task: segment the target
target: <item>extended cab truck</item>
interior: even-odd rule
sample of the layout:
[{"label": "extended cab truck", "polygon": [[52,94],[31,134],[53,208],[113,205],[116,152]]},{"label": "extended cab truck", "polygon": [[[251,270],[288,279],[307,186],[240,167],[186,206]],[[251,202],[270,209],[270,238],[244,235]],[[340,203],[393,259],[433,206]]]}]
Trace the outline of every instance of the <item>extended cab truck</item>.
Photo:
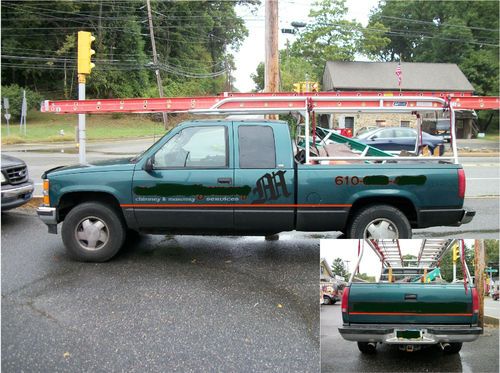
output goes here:
[{"label": "extended cab truck", "polygon": [[[391,268],[390,278],[400,278],[396,281],[387,280],[387,268],[383,272],[378,283],[356,283],[351,281],[343,293],[341,306],[343,326],[338,329],[344,339],[357,342],[359,350],[364,353],[375,353],[377,343],[397,345],[401,350],[414,351],[423,346],[439,344],[445,353],[456,353],[460,351],[463,342],[475,341],[483,331],[478,325],[479,302],[476,287],[470,285],[470,275],[466,269],[467,284],[462,282],[446,283],[440,276],[439,266],[425,275],[415,277],[410,268]],[[433,277],[437,273],[440,277]]]},{"label": "extended cab truck", "polygon": [[442,225],[457,226],[471,220],[475,212],[464,210],[465,176],[461,166],[453,163],[412,161],[385,163],[362,163],[323,165],[303,164],[304,154],[299,151],[295,156],[287,122],[276,121],[223,121],[188,121],[173,129],[138,157],[47,170],[44,176],[44,205],[37,210],[39,216],[49,227],[49,232],[57,234],[57,224],[63,221],[62,238],[69,252],[79,260],[104,261],[115,255],[124,242],[127,229],[146,233],[267,235],[290,230],[313,231],[343,231],[349,237],[363,237],[410,238],[413,229]]}]

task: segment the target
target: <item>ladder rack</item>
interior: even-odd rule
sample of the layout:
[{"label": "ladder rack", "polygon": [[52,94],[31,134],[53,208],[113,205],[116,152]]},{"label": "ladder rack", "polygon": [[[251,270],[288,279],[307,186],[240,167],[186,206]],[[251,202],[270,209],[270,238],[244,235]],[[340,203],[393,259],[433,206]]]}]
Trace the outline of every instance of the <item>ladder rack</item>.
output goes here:
[{"label": "ladder rack", "polygon": [[407,267],[414,268],[433,268],[437,266],[445,252],[455,243],[455,240],[449,239],[423,239],[419,249],[418,255],[416,259],[404,259],[404,256],[401,251],[399,240],[372,240],[368,241],[370,246],[382,262],[384,267],[401,268]]},{"label": "ladder rack", "polygon": [[[431,157],[419,158],[410,156],[404,157],[396,157],[397,161],[433,160],[438,161],[448,160],[459,163],[455,139],[455,111],[474,108],[489,109],[499,109],[499,97],[481,97],[473,96],[468,92],[442,92],[408,91],[402,92],[362,91],[314,92],[299,94],[291,92],[275,93],[224,93],[218,96],[155,98],[104,99],[47,101],[42,102],[41,111],[61,114],[108,113],[149,113],[160,112],[227,115],[232,114],[279,114],[298,113],[304,116],[306,165],[314,162],[338,160],[347,161],[358,161],[364,157],[311,157],[309,138],[311,130],[310,115],[319,114],[373,112],[408,113],[434,112],[440,110],[450,110],[450,131],[452,135],[451,142],[453,157]],[[369,161],[385,161],[396,159],[391,156],[377,154],[369,157]],[[417,122],[419,138],[416,144],[421,143],[421,118]]]}]

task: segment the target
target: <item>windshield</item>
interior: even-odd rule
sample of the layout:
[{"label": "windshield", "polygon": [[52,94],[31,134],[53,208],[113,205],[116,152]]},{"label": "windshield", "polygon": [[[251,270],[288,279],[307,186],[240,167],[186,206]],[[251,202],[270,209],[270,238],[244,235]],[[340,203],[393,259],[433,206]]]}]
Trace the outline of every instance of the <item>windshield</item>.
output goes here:
[{"label": "windshield", "polygon": [[130,162],[134,162],[134,163],[140,160],[143,156],[146,153],[152,148],[160,141],[171,132],[172,129],[170,129],[157,141],[155,142],[149,147],[145,150],[139,154],[135,156],[130,159]]}]

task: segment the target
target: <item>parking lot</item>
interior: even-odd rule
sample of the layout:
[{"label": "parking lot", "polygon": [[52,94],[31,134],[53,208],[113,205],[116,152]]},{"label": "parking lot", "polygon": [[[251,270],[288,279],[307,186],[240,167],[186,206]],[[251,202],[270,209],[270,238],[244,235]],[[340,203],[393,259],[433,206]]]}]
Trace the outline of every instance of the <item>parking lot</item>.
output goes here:
[{"label": "parking lot", "polygon": [[7,371],[205,371],[319,371],[318,267],[319,255],[319,241],[304,234],[282,234],[279,241],[266,241],[261,237],[146,236],[128,243],[119,255],[108,263],[96,264],[74,262],[66,256],[60,235],[50,235],[31,209],[25,208],[2,214],[2,370]]},{"label": "parking lot", "polygon": [[322,306],[320,314],[321,324],[321,372],[328,372],[494,372],[498,372],[499,366],[498,340],[499,336],[498,327],[487,326],[482,336],[474,342],[464,344],[460,353],[451,355],[444,355],[439,347],[426,348],[412,353],[400,352],[397,348],[386,345],[378,345],[376,355],[364,355],[359,351],[355,342],[345,341],[338,332],[338,327],[342,325],[341,306],[337,304],[328,306]]}]

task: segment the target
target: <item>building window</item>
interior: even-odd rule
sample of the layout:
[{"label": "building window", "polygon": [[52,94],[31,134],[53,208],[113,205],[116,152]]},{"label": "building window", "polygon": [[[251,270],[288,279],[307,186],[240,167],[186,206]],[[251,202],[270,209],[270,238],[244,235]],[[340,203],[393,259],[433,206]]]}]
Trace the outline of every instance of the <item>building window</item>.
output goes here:
[{"label": "building window", "polygon": [[386,125],[386,121],[384,120],[376,120],[376,123],[377,127],[384,127]]},{"label": "building window", "polygon": [[401,121],[401,127],[410,127],[410,121]]}]

